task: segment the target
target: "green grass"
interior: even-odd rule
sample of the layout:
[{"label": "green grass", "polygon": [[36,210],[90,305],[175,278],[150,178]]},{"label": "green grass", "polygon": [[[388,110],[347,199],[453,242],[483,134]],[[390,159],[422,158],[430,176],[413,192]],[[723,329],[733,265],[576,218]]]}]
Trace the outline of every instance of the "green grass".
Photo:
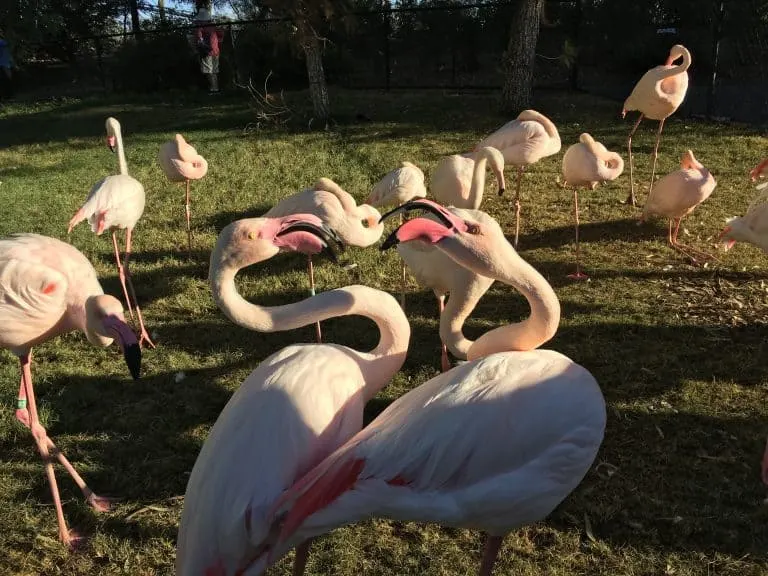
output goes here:
[{"label": "green grass", "polygon": [[[171,574],[176,533],[187,477],[207,432],[235,388],[262,359],[289,343],[313,341],[313,327],[265,336],[233,326],[214,306],[207,283],[208,256],[220,228],[238,217],[260,214],[281,198],[327,175],[362,200],[379,177],[406,158],[430,173],[442,155],[465,150],[502,122],[493,95],[432,93],[333,93],[338,122],[329,132],[307,130],[302,94],[289,97],[299,112],[285,129],[242,133],[254,117],[244,100],[171,94],[163,98],[93,100],[17,105],[0,109],[0,235],[27,230],[66,239],[66,224],[96,180],[118,169],[104,145],[104,118],[113,114],[122,122],[130,172],[145,185],[148,206],[136,230],[133,272],[139,300],[158,347],[144,354],[144,378],[133,383],[116,349],[95,349],[75,332],[36,348],[33,375],[48,432],[98,493],[124,498],[112,513],[95,516],[62,470],[58,475],[68,521],[91,538],[85,550],[71,555],[57,543],[55,516],[42,466],[28,432],[14,422],[13,411],[19,376],[17,359],[0,351],[0,567],[7,574]],[[608,428],[596,465],[579,488],[546,522],[520,531],[507,538],[495,573],[499,575],[756,575],[768,572],[768,516],[758,472],[768,419],[767,257],[754,247],[740,244],[708,268],[693,267],[666,246],[664,221],[635,226],[636,211],[621,204],[628,191],[628,173],[616,182],[581,194],[583,257],[592,282],[574,283],[565,278],[573,265],[572,195],[556,185],[563,153],[535,164],[525,176],[520,253],[553,283],[564,312],[558,336],[548,345],[587,367],[598,378],[608,403]],[[314,544],[307,573],[346,576],[360,574],[458,575],[475,573],[483,539],[477,532],[379,520],[335,531]],[[719,180],[714,194],[684,224],[683,240],[708,249],[727,216],[742,214],[754,192],[746,172],[765,155],[761,137],[746,128],[675,118],[666,123],[658,173],[675,170],[682,152],[689,147]],[[565,147],[587,130],[611,149],[622,150],[632,121],[619,119],[620,104],[583,95],[541,92],[534,105],[558,124]],[[412,283],[407,300],[413,333],[408,360],[396,379],[369,405],[368,418],[440,369],[435,298]],[[186,260],[182,189],[165,181],[156,162],[157,149],[178,130],[210,161],[209,176],[193,185],[194,255]],[[240,274],[239,287],[249,299],[276,305],[306,296],[305,259],[297,255],[282,255]],[[358,281],[395,293],[398,289],[398,255],[372,249],[347,251],[359,265],[357,278],[325,261],[315,269],[320,290]],[[496,283],[481,302],[466,328],[472,338],[502,321],[517,321],[528,312],[522,296]],[[69,239],[92,260],[107,292],[120,296],[110,243],[81,224]],[[377,341],[373,323],[357,317],[324,322],[325,340],[365,349]],[[647,186],[656,123],[644,123],[636,138],[638,179]],[[512,232],[514,217],[509,196],[498,198],[490,177],[484,209]],[[291,555],[271,572],[289,574]],[[355,121],[359,112],[373,122]]]}]

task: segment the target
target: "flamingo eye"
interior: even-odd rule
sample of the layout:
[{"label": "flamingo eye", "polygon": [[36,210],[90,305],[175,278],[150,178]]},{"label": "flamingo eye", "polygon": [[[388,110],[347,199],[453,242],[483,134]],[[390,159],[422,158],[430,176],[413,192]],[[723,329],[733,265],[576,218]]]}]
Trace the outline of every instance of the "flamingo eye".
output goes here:
[{"label": "flamingo eye", "polygon": [[471,234],[472,235],[480,235],[481,231],[480,226],[477,225],[472,223],[466,223],[467,227],[467,233]]},{"label": "flamingo eye", "polygon": [[247,237],[249,240],[253,240],[257,237],[256,236],[255,232],[251,231],[249,231],[247,235]]}]

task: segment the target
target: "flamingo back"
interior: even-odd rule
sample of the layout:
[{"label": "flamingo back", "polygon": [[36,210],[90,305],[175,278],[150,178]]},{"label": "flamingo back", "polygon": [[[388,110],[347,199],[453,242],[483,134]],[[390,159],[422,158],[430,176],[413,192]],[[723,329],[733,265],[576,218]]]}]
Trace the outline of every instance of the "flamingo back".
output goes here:
[{"label": "flamingo back", "polygon": [[416,166],[409,162],[403,162],[401,166],[385,175],[374,187],[365,203],[377,208],[400,205],[412,199],[426,196],[425,178],[423,171]]},{"label": "flamingo back", "polygon": [[471,155],[453,155],[442,158],[439,162],[432,175],[430,183],[430,192],[441,205],[467,209],[476,209],[477,207],[470,205],[469,199],[475,162]]},{"label": "flamingo back", "polygon": [[200,179],[206,175],[208,168],[208,163],[201,155],[197,154],[195,148],[185,143],[176,140],[167,142],[162,145],[158,154],[158,161],[164,173],[169,180],[173,182],[182,182],[188,180],[195,180]]},{"label": "flamingo back", "polygon": [[716,187],[716,181],[706,168],[700,169],[680,169],[668,174],[655,183],[652,193],[645,203],[644,214],[655,214],[669,218],[681,218],[691,213],[696,207],[710,196]]},{"label": "flamingo back", "polygon": [[560,150],[561,144],[559,135],[550,135],[542,122],[534,120],[522,120],[516,119],[509,122],[484,139],[476,146],[475,150],[488,146],[495,148],[502,152],[506,164],[517,166],[525,166],[533,164],[547,156],[555,154]]},{"label": "flamingo back", "polygon": [[[82,218],[88,219],[93,232],[100,233],[111,228],[128,229],[133,229],[143,213],[145,205],[145,193],[142,184],[130,175],[124,174],[106,176],[92,188],[85,202],[78,213]],[[103,214],[103,225],[99,224]]]}]

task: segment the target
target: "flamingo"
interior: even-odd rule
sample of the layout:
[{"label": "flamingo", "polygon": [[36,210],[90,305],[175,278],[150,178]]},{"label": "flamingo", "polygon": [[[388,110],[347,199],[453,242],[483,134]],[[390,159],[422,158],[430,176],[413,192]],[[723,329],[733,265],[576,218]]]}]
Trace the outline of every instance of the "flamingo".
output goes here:
[{"label": "flamingo", "polygon": [[727,225],[720,234],[719,239],[726,251],[730,250],[737,241],[747,242],[755,245],[768,254],[768,183],[764,183],[757,187],[762,190],[749,206],[744,216],[728,219]]},{"label": "flamingo", "polygon": [[[664,65],[657,66],[647,71],[638,82],[624,104],[622,112],[623,119],[627,112],[637,110],[640,114],[628,137],[628,146],[631,188],[627,203],[636,206],[633,172],[632,137],[644,117],[653,120],[658,120],[659,124],[653,156],[652,173],[649,188],[649,195],[653,189],[658,149],[665,120],[675,112],[682,103],[687,93],[689,80],[687,71],[691,64],[691,53],[683,46],[678,44],[673,46]],[[678,65],[672,64],[681,57],[683,62]]]},{"label": "flamingo", "polygon": [[766,158],[752,170],[750,172],[750,177],[753,182],[759,178],[762,178],[768,175],[768,158]]},{"label": "flamingo", "polygon": [[574,193],[574,206],[576,241],[576,272],[567,277],[575,279],[585,279],[589,277],[580,271],[579,228],[578,186],[594,190],[599,182],[611,181],[617,178],[622,174],[624,166],[623,160],[619,154],[607,150],[603,144],[594,140],[589,133],[581,133],[579,143],[571,145],[566,151],[563,158],[564,187],[572,186]]},{"label": "flamingo", "polygon": [[[118,156],[120,173],[106,177],[95,184],[81,208],[73,215],[68,226],[68,235],[72,232],[73,228],[85,219],[90,223],[92,231],[100,235],[106,230],[111,230],[113,243],[119,276],[131,318],[133,318],[131,303],[126,286],[126,280],[130,290],[140,326],[139,345],[145,342],[154,348],[154,344],[147,333],[136,297],[129,268],[129,259],[131,254],[132,232],[137,222],[143,213],[145,204],[145,192],[141,183],[129,175],[123,146],[120,123],[112,116],[106,119],[107,142],[110,149],[117,152]],[[121,263],[116,233],[117,229],[125,229],[126,250],[124,259]]]},{"label": "flamingo", "polygon": [[[493,279],[476,273],[474,271],[460,265],[432,245],[417,242],[397,244],[397,251],[420,285],[432,290],[438,302],[440,323],[439,330],[441,341],[441,370],[445,372],[451,368],[447,351],[460,360],[466,360],[468,351],[473,342],[463,335],[463,325],[482,297],[493,283]],[[468,210],[452,207],[445,208],[457,217],[488,224],[496,221],[486,213],[478,210]],[[404,212],[411,209],[413,203],[409,202],[382,216],[382,221],[398,213],[402,216]]]},{"label": "flamingo", "polygon": [[[490,146],[499,150],[503,155],[505,163],[516,166],[518,171],[515,201],[516,221],[514,245],[517,249],[520,223],[520,203],[519,199],[522,175],[525,168],[537,162],[543,158],[558,153],[561,148],[561,141],[557,128],[551,120],[542,114],[534,110],[524,110],[518,115],[517,119],[510,121],[476,145],[474,151]],[[502,186],[500,194],[505,192]]]},{"label": "flamingo", "polygon": [[[298,328],[322,319],[357,314],[374,320],[380,331],[379,344],[369,352],[359,352],[345,346],[329,344],[305,344],[289,346],[268,357],[250,374],[223,409],[204,444],[192,470],[187,487],[178,538],[176,574],[180,576],[252,574],[251,562],[260,554],[259,543],[266,535],[266,514],[281,493],[303,474],[360,430],[363,423],[363,406],[397,374],[405,359],[411,331],[404,313],[392,295],[364,286],[349,286],[317,294],[300,302],[276,307],[264,307],[246,302],[237,292],[234,281],[237,270],[268,258],[285,248],[317,253],[328,240],[326,227],[315,216],[305,215],[276,219],[259,218],[236,221],[222,230],[210,260],[210,281],[216,304],[235,324],[264,333]],[[293,574],[302,574],[308,550],[308,544],[298,551]]]},{"label": "flamingo", "polygon": [[[661,178],[656,185],[655,190],[647,198],[641,220],[642,223],[651,214],[661,215],[669,219],[669,229],[668,240],[671,246],[690,258],[695,264],[696,258],[691,254],[698,254],[701,259],[713,258],[711,255],[688,246],[682,245],[676,241],[681,220],[690,213],[710,196],[716,186],[716,181],[709,171],[694,156],[691,150],[686,150],[681,159],[681,168]],[[674,234],[672,230],[673,221],[675,225]]]},{"label": "flamingo", "polygon": [[292,486],[277,501],[270,514],[271,528],[262,544],[268,564],[305,539],[374,515],[401,521],[429,521],[460,528],[481,529],[489,534],[479,575],[490,576],[503,537],[512,530],[543,519],[579,485],[593,463],[603,439],[606,420],[605,400],[594,377],[584,368],[556,351],[535,349],[554,337],[559,323],[560,306],[552,286],[513,250],[497,224],[466,220],[434,204],[428,208],[440,214],[438,221],[417,217],[400,226],[383,244],[382,250],[398,242],[418,241],[432,244],[462,265],[517,288],[531,304],[531,316],[521,323],[503,326],[483,335],[469,350],[470,362],[435,377],[396,400],[369,425]]},{"label": "flamingo", "polygon": [[480,208],[485,188],[486,168],[487,163],[496,177],[499,187],[499,195],[503,194],[505,190],[504,167],[504,156],[495,148],[488,146],[473,152],[460,155],[453,155],[443,158],[437,166],[432,176],[430,188],[433,196],[441,205],[476,210]]},{"label": "flamingo", "polygon": [[[404,161],[398,168],[388,173],[375,185],[366,201],[367,204],[376,208],[394,206],[398,206],[412,199],[426,197],[426,188],[424,182],[424,172],[411,162]],[[401,306],[405,311],[405,295],[407,279],[405,263],[403,261],[401,272],[401,291],[400,302]]]},{"label": "flamingo", "polygon": [[[380,214],[374,207],[365,204],[358,206],[353,197],[332,180],[328,178],[320,178],[314,185],[285,198],[262,216],[268,218],[273,218],[296,214],[312,214],[318,216],[328,227],[336,232],[345,245],[364,247],[370,246],[380,238],[383,232],[383,225],[379,223]],[[310,282],[310,294],[315,295],[314,271],[311,253],[308,257],[308,267]],[[319,320],[316,324],[316,338],[319,343],[322,339]]]},{"label": "flamingo", "polygon": [[39,419],[31,373],[32,348],[59,335],[78,330],[84,332],[89,342],[98,346],[109,346],[115,338],[123,352],[126,363],[133,378],[140,377],[141,353],[136,336],[126,324],[121,303],[113,296],[105,295],[93,267],[84,255],[71,245],[50,237],[33,234],[16,234],[0,240],[0,347],[7,349],[20,358],[21,375],[16,414],[17,420],[30,430],[44,463],[57,516],[60,541],[73,548],[82,538],[74,531],[67,530],[52,460],[56,459],[71,476],[92,508],[98,511],[109,510],[109,499],[97,496],[87,485],[64,455],[49,438]]},{"label": "flamingo", "polygon": [[186,182],[185,210],[188,238],[188,251],[191,257],[191,233],[190,180],[199,180],[206,175],[208,168],[207,162],[192,146],[187,143],[181,134],[176,134],[174,140],[164,143],[159,150],[158,159],[161,168],[169,180],[173,182]]}]

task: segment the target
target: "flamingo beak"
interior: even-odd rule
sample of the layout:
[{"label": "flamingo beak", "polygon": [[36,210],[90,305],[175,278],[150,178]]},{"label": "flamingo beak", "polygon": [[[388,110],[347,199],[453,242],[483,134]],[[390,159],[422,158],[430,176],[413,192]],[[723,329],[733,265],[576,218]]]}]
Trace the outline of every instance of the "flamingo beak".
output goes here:
[{"label": "flamingo beak", "polygon": [[103,319],[102,323],[109,331],[113,333],[123,353],[126,364],[133,379],[137,381],[140,377],[141,365],[141,349],[135,334],[125,322],[125,320],[115,315],[109,315]]},{"label": "flamingo beak", "polygon": [[330,258],[335,263],[339,263],[338,252],[344,252],[345,246],[342,240],[335,231],[324,223],[314,224],[316,223],[300,220],[298,220],[290,223],[277,233],[276,238],[279,238],[291,233],[302,232],[308,233],[319,239],[322,246],[322,251],[326,252]]},{"label": "flamingo beak", "polygon": [[722,242],[724,246],[723,247],[725,251],[729,250],[736,244],[736,240],[731,239],[723,241],[721,240],[725,235],[731,231],[731,226],[726,226],[718,236],[718,241]]},{"label": "flamingo beak", "polygon": [[383,222],[384,220],[401,212],[408,213],[415,210],[423,210],[431,213],[437,217],[446,227],[452,228],[457,227],[461,228],[464,224],[462,220],[436,202],[423,198],[419,198],[407,202],[381,216],[379,223]]},{"label": "flamingo beak", "polygon": [[502,187],[500,187],[498,191],[498,195],[501,196],[505,193],[505,189],[502,185]]},{"label": "flamingo beak", "polygon": [[115,136],[109,136],[107,139],[107,144],[110,150],[110,151],[114,153],[116,149],[116,140]]}]

